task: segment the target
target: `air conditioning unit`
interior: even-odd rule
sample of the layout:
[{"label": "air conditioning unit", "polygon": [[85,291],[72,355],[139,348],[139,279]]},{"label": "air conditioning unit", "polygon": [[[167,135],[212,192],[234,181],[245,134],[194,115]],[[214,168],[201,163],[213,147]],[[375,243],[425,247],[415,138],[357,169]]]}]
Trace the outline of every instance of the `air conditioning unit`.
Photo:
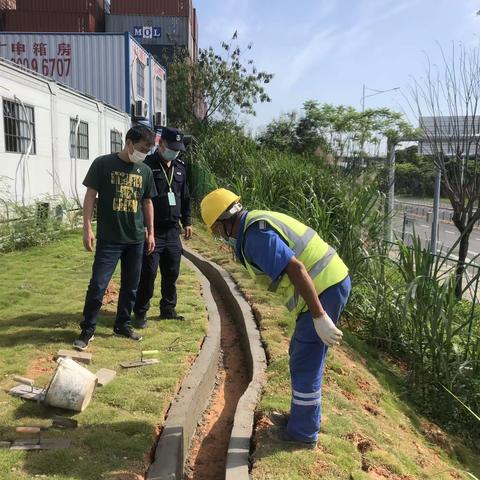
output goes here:
[{"label": "air conditioning unit", "polygon": [[137,118],[147,118],[148,114],[148,105],[145,101],[141,100],[136,100],[133,106],[133,116]]},{"label": "air conditioning unit", "polygon": [[164,115],[161,113],[163,112],[155,112],[154,119],[154,127],[156,128],[160,127],[164,125],[163,120],[164,122]]}]

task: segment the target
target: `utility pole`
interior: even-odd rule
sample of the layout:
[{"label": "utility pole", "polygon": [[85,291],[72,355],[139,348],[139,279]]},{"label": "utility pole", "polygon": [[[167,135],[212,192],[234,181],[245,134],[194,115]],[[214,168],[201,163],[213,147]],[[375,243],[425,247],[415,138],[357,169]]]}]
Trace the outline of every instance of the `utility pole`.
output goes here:
[{"label": "utility pole", "polygon": [[395,148],[396,144],[394,140],[388,137],[387,142],[387,155],[388,177],[388,190],[386,206],[385,231],[385,239],[388,243],[393,241],[393,237],[392,220],[394,212],[395,196]]},{"label": "utility pole", "polygon": [[[380,94],[398,90],[401,88],[399,87],[395,87],[390,89],[384,90],[378,90],[369,88],[364,84],[363,83],[362,96],[361,102],[362,114],[365,110],[365,99],[369,97],[375,96]],[[369,90],[373,92],[375,92],[367,95],[366,94],[366,90]]]},{"label": "utility pole", "polygon": [[[366,98],[389,92],[398,90],[401,88],[399,87],[395,87],[390,89],[384,90],[379,90],[368,88],[364,83],[363,85],[362,92],[361,105],[362,113],[364,113],[365,109],[365,100]],[[361,150],[363,153],[364,144],[364,140],[363,135],[362,133]],[[373,92],[375,92],[367,95],[366,94],[366,90],[369,90]],[[362,164],[363,162],[363,158],[361,158]]]},{"label": "utility pole", "polygon": [[431,233],[431,242],[430,246],[431,252],[434,256],[437,252],[438,234],[439,211],[440,203],[441,179],[441,170],[437,164],[435,164],[436,174],[435,179],[434,196],[433,211],[433,215]]}]

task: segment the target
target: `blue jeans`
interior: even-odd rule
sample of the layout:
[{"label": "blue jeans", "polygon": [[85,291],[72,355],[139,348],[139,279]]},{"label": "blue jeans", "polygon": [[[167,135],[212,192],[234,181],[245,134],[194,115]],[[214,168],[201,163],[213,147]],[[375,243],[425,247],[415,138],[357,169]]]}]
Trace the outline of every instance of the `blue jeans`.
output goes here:
[{"label": "blue jeans", "polygon": [[[287,433],[296,440],[307,442],[313,442],[317,440],[321,419],[321,396],[322,380],[325,363],[325,359],[328,348],[317,335],[313,322],[311,313],[307,311],[298,316],[294,333],[291,340],[289,350],[290,360],[289,364],[292,386],[291,412],[287,426]],[[346,279],[322,292],[319,297],[321,304],[336,325],[347,301],[351,288],[351,280],[348,276]]]},{"label": "blue jeans", "polygon": [[121,282],[115,324],[115,328],[122,328],[131,325],[131,314],[140,277],[144,242],[132,244],[117,244],[97,242],[94,262],[92,268],[92,276],[87,290],[83,314],[84,320],[79,324],[82,330],[94,333],[96,326],[96,319],[101,307],[104,294],[108,284],[111,279],[119,260],[121,261]]}]

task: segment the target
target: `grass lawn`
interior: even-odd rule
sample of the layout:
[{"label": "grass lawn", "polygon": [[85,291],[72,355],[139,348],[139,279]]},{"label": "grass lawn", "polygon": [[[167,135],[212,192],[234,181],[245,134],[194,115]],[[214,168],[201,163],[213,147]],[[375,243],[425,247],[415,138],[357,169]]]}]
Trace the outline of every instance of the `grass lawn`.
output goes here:
[{"label": "grass lawn", "polygon": [[288,370],[288,346],[293,324],[277,297],[256,287],[240,264],[233,262],[229,249],[214,242],[204,230],[196,225],[196,233],[190,244],[205,257],[220,264],[231,273],[252,307],[259,324],[269,360],[267,383],[260,403],[257,408],[257,427],[252,476],[254,480],[352,479],[450,479],[471,478],[463,471],[468,470],[480,477],[480,455],[463,446],[460,439],[450,437],[418,415],[406,400],[407,388],[400,373],[394,365],[346,331],[343,347],[329,351],[324,382],[323,411],[319,447],[314,451],[286,449],[276,434],[275,424],[280,416],[290,411],[290,380]]},{"label": "grass lawn", "polygon": [[[44,438],[67,436],[73,443],[69,450],[23,452],[0,449],[0,479],[5,480],[28,480],[42,478],[67,480],[134,479],[144,473],[157,428],[162,424],[166,410],[197,352],[206,332],[208,320],[196,275],[183,264],[178,286],[179,294],[178,310],[187,317],[185,321],[150,321],[142,342],[135,342],[112,335],[116,303],[106,304],[100,315],[95,339],[88,351],[93,354],[93,362],[87,367],[94,371],[103,367],[117,370],[117,376],[113,382],[96,390],[93,400],[84,412],[78,414],[11,397],[4,391],[15,385],[10,376],[16,374],[33,378],[39,387],[47,384],[56,365],[52,359],[57,350],[69,348],[78,334],[85,293],[90,275],[93,255],[83,250],[80,234],[76,233],[49,245],[1,255],[2,267],[0,271],[0,388],[0,441],[26,437],[15,433],[15,427],[23,425],[48,425],[53,415],[67,415],[79,421],[78,429],[69,431],[51,430],[44,433]],[[139,359],[141,350],[159,349],[159,364],[136,369],[122,370],[119,362]],[[153,316],[158,315],[159,278],[151,312]],[[114,280],[119,284],[119,267]]]}]

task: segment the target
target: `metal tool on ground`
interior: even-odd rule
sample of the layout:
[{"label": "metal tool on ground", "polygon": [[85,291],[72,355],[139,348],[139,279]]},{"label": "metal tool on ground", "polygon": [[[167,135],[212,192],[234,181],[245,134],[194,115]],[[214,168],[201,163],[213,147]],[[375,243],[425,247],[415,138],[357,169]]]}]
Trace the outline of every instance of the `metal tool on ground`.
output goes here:
[{"label": "metal tool on ground", "polygon": [[149,365],[158,364],[160,360],[156,359],[144,359],[145,354],[146,355],[153,355],[159,353],[159,351],[157,350],[146,350],[140,352],[140,359],[139,361],[127,362],[120,363],[120,365],[124,368],[132,368],[145,366]]},{"label": "metal tool on ground", "polygon": [[40,433],[36,430],[45,431],[56,428],[59,429],[74,429],[78,427],[78,423],[77,420],[61,416],[54,416],[49,425],[38,425],[20,426],[16,427],[17,433]]},{"label": "metal tool on ground", "polygon": [[178,345],[179,344],[175,345],[177,341],[181,338],[180,337],[176,337],[169,345],[167,348],[168,351],[172,351],[176,349]]},{"label": "metal tool on ground", "polygon": [[17,396],[29,400],[33,400],[39,402],[44,401],[45,397],[45,389],[34,386],[35,382],[33,379],[31,379],[15,375],[14,375],[12,379],[20,384],[9,390],[9,394],[13,396]]},{"label": "metal tool on ground", "polygon": [[39,450],[62,449],[69,448],[71,442],[67,439],[59,438],[50,438],[46,439],[42,438],[42,431],[48,430],[50,427],[43,427],[39,426],[35,427],[31,426],[21,426],[16,428],[16,432],[24,434],[37,434],[37,438],[30,438],[22,440],[15,440],[10,447],[11,450]]},{"label": "metal tool on ground", "polygon": [[55,359],[62,358],[70,358],[80,363],[86,364],[90,364],[92,360],[92,354],[85,352],[73,350],[59,350],[56,355]]}]

